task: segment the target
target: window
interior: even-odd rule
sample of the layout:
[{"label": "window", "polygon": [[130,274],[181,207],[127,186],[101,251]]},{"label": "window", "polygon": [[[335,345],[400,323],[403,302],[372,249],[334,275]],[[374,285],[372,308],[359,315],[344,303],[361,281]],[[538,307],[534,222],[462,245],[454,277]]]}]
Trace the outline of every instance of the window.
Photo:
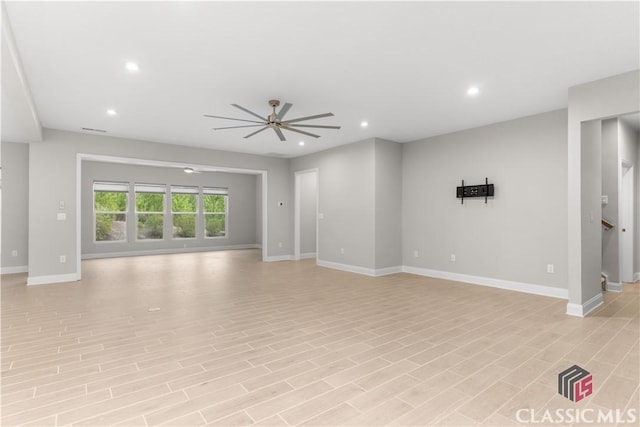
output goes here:
[{"label": "window", "polygon": [[228,189],[224,188],[203,188],[203,205],[204,209],[205,237],[211,238],[214,237],[226,237],[227,221]]},{"label": "window", "polygon": [[137,240],[159,240],[163,239],[164,223],[165,195],[166,191],[164,185],[158,185],[136,184],[135,187],[136,207],[137,223]]},{"label": "window", "polygon": [[128,196],[129,188],[128,183],[106,182],[94,182],[93,186],[94,194],[95,242],[118,241],[126,241],[126,223],[128,207]]},{"label": "window", "polygon": [[173,238],[195,238],[196,234],[196,220],[198,209],[198,205],[197,201],[199,191],[197,187],[185,187],[171,186],[172,210]]}]

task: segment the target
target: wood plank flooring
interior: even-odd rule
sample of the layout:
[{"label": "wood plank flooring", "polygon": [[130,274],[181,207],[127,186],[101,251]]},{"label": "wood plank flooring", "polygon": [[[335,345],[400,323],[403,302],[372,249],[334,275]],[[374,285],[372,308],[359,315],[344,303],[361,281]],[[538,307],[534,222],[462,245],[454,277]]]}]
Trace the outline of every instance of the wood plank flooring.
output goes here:
[{"label": "wood plank flooring", "polygon": [[[89,426],[204,425],[319,426],[518,425],[515,412],[522,407],[540,411],[560,408],[625,409],[639,408],[639,284],[625,284],[622,293],[605,292],[605,304],[585,319],[564,315],[567,301],[563,300],[404,274],[374,278],[317,267],[313,261],[262,263],[258,250],[246,250],[83,261],[83,281],[26,287],[26,274],[2,275],[2,327],[1,332],[2,404],[1,425],[82,425]],[[593,373],[594,394],[575,404],[557,393],[557,374],[575,363]]]}]

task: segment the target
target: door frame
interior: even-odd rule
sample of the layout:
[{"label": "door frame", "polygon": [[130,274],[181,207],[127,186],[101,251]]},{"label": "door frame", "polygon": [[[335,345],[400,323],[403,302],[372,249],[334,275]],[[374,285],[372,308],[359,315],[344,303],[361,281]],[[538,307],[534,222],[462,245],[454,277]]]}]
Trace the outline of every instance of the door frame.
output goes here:
[{"label": "door frame", "polygon": [[301,260],[301,186],[302,176],[306,174],[315,174],[316,180],[316,216],[315,220],[316,244],[316,258],[317,260],[319,248],[318,229],[319,195],[319,172],[318,168],[314,168],[310,169],[302,170],[294,172],[294,249],[293,260]]},{"label": "door frame", "polygon": [[[634,192],[635,170],[633,163],[622,159],[620,162],[619,223],[618,231],[619,235],[619,270],[620,282],[633,282],[634,274],[633,262],[634,258],[634,240],[635,232],[634,225],[635,203]],[[624,261],[625,259],[630,260],[630,265],[627,265]]]}]

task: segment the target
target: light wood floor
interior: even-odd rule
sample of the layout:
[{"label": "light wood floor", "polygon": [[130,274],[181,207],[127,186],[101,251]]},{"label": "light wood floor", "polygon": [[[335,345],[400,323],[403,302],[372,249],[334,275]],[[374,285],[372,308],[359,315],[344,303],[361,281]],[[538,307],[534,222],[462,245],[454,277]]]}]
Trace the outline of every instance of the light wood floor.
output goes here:
[{"label": "light wood floor", "polygon": [[[605,293],[605,305],[585,319],[564,315],[567,301],[404,274],[374,278],[317,267],[313,261],[260,263],[258,251],[248,250],[84,261],[82,282],[25,287],[26,274],[2,276],[2,425],[355,425],[516,425],[516,409],[599,408],[627,409],[639,407],[639,284],[625,285],[622,293]],[[593,373],[594,393],[577,404],[557,394],[557,374],[575,363]]]}]

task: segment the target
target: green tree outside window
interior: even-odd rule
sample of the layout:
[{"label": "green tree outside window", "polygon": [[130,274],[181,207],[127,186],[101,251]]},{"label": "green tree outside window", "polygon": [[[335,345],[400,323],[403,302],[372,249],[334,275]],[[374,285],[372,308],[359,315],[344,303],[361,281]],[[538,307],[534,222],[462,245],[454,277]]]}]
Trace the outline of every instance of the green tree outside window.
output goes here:
[{"label": "green tree outside window", "polygon": [[94,191],[95,228],[95,237],[96,241],[120,241],[126,239],[126,223],[127,197],[128,193],[124,192]]},{"label": "green tree outside window", "polygon": [[172,193],[173,238],[195,238],[196,232],[197,194]]},{"label": "green tree outside window", "polygon": [[205,237],[222,237],[226,236],[226,226],[227,196],[218,194],[204,194],[204,201],[205,225]]},{"label": "green tree outside window", "polygon": [[163,239],[164,223],[164,193],[154,193],[136,192],[136,196],[137,226],[137,237],[141,240],[146,240],[150,239],[155,240]]}]

